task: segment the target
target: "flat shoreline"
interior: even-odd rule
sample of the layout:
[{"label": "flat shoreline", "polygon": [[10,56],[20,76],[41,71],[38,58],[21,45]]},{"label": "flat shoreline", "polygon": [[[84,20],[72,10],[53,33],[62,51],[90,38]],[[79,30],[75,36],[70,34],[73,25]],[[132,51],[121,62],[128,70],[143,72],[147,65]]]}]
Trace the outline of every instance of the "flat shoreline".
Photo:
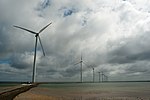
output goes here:
[{"label": "flat shoreline", "polygon": [[74,91],[69,91],[66,89],[56,88],[58,89],[49,88],[51,89],[44,87],[35,87],[26,92],[20,94],[13,100],[150,100],[150,98],[149,91],[141,92],[143,91],[128,91],[126,90],[114,91],[110,89],[111,90],[96,90],[82,91],[78,90]]},{"label": "flat shoreline", "polygon": [[38,84],[23,84],[25,85],[21,85],[8,88],[4,90],[3,88],[3,91],[0,92],[0,100],[12,100],[18,95],[31,89],[32,88],[36,87]]}]

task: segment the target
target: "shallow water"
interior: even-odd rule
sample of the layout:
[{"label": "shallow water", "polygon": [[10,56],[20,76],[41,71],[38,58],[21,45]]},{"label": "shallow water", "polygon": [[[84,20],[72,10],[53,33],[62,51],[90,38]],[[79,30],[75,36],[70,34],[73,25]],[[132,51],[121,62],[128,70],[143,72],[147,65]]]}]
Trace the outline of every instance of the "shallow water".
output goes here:
[{"label": "shallow water", "polygon": [[79,89],[83,89],[92,90],[90,89],[95,90],[123,90],[121,89],[128,90],[134,90],[132,91],[139,90],[150,90],[150,82],[122,82],[118,83],[70,83],[54,84],[43,84],[38,87],[45,87],[51,89],[76,89],[74,90]]},{"label": "shallow water", "polygon": [[37,87],[32,89],[27,92],[21,94],[14,99],[17,100],[150,100],[150,82],[123,82],[119,83],[68,83],[46,84],[42,84]]},{"label": "shallow water", "polygon": [[70,96],[81,97],[79,96],[85,97],[89,96],[89,97],[93,96],[91,97],[145,97],[149,98],[150,96],[150,82],[122,82],[118,83],[73,83],[55,84],[45,84],[38,86],[40,87],[49,89],[51,91],[46,95],[59,96]]}]

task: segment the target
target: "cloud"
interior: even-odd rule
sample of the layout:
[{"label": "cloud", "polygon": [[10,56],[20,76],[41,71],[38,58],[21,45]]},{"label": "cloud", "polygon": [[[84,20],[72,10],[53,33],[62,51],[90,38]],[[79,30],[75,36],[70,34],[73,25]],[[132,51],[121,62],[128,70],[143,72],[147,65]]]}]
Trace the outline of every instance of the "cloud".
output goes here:
[{"label": "cloud", "polygon": [[59,73],[61,74],[65,77],[72,77],[77,75],[78,73],[79,75],[80,69],[78,66],[74,66],[74,67],[65,68],[67,69],[62,72]]},{"label": "cloud", "polygon": [[9,59],[11,59],[11,64],[10,62],[11,67],[13,67],[19,69],[25,69],[29,67],[31,67],[32,63],[33,55],[33,53],[24,52],[26,53],[22,54],[17,54],[11,55],[13,56]]},{"label": "cloud", "polygon": [[[62,1],[58,0],[33,0],[29,2],[21,0],[2,0],[0,3],[0,11],[1,15],[0,20],[0,67],[3,71],[0,74],[4,76],[4,78],[9,80],[8,76],[13,74],[13,77],[17,80],[23,79],[26,80],[31,80],[32,71],[32,67],[34,52],[35,37],[34,35],[19,29],[14,28],[13,25],[18,25],[32,30],[38,32],[39,30],[50,22],[53,24],[50,26],[40,34],[44,49],[46,53],[46,57],[43,56],[40,47],[38,43],[37,64],[37,80],[40,81],[68,81],[79,80],[80,70],[80,66],[74,66],[74,64],[80,60],[81,51],[83,55],[83,59],[87,65],[95,65],[95,69],[96,73],[99,71],[104,71],[108,75],[110,80],[140,80],[141,78],[147,80],[149,79],[148,74],[150,70],[148,67],[149,63],[149,50],[150,52],[149,44],[150,40],[149,38],[150,28],[149,30],[150,19],[149,8],[150,2],[147,0],[142,1],[138,0],[117,0],[113,1],[107,0],[86,0],[88,1],[80,0],[73,1],[65,0]],[[85,81],[91,81],[91,74],[92,68],[84,65],[84,71],[83,76]],[[17,75],[21,73],[25,73],[19,77]],[[7,70],[3,70],[3,69],[5,65]],[[8,70],[13,70],[8,73],[7,69]]]},{"label": "cloud", "polygon": [[5,63],[1,64],[0,65],[1,72],[0,70],[1,79],[0,77],[1,81],[21,81],[19,82],[24,81],[31,81],[30,76],[31,78],[31,74],[28,73],[31,73],[29,68],[29,70],[23,70],[14,68],[8,64],[7,63],[3,64]]}]

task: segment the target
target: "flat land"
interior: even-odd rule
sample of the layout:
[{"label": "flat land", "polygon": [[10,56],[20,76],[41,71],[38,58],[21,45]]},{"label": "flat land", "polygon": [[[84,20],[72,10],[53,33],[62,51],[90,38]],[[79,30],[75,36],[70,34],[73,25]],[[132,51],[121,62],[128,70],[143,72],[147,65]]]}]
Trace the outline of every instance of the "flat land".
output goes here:
[{"label": "flat land", "polygon": [[93,83],[95,84],[90,83],[86,83],[78,84],[80,83],[64,84],[46,84],[40,85],[37,87],[33,88],[30,90],[17,96],[14,100],[150,100],[150,86],[148,82],[146,83],[144,82],[143,84],[142,82],[136,83],[132,82],[134,83]]}]

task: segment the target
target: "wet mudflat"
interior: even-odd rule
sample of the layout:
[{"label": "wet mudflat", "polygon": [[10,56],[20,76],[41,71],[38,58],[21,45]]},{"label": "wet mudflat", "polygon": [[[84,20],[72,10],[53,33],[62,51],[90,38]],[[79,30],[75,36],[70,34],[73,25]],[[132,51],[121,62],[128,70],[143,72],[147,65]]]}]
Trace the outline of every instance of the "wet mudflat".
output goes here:
[{"label": "wet mudflat", "polygon": [[16,100],[150,100],[150,87],[149,82],[126,82],[122,83],[122,82],[120,83],[73,83],[55,84],[43,84],[26,92],[19,95],[14,99]]}]

